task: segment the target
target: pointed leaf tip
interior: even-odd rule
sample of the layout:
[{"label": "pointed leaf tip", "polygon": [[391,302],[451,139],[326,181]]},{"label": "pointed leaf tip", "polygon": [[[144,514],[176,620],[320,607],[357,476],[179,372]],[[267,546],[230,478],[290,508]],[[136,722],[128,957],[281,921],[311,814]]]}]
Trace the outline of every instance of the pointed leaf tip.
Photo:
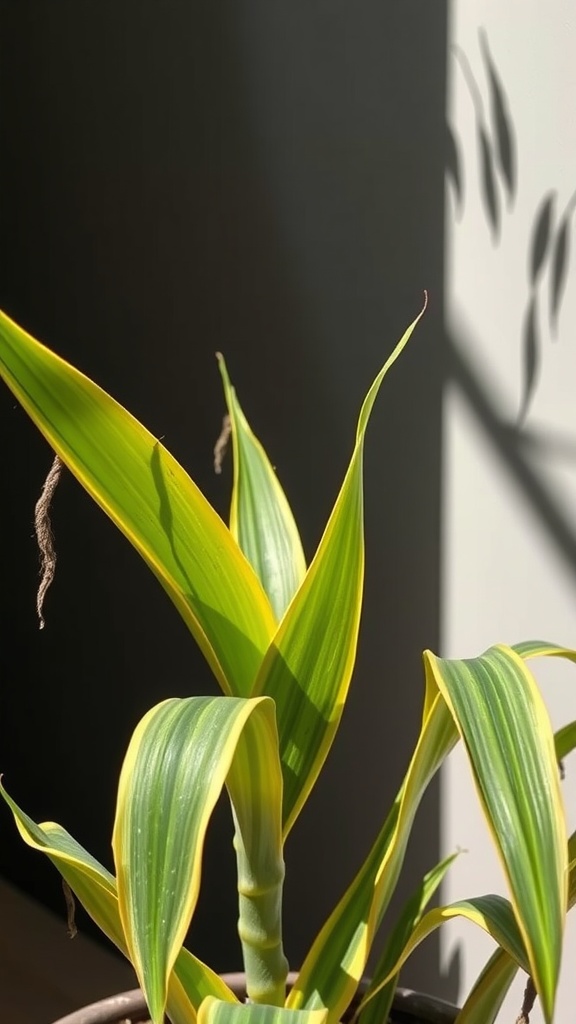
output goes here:
[{"label": "pointed leaf tip", "polygon": [[250,428],[229,377],[224,358],[219,354],[218,359],[230,421],[221,434],[231,433],[234,460],[233,489],[230,516],[230,531],[257,575],[268,597],[276,618],[279,622],[306,575],[306,564],[300,537],[293,513],[273,467],[261,443]]}]

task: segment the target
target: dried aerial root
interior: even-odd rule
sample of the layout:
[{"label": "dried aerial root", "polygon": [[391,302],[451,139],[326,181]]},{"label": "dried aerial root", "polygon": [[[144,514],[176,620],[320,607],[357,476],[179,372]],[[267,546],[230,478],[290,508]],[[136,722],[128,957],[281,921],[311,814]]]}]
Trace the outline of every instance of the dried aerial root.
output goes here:
[{"label": "dried aerial root", "polygon": [[532,978],[529,976],[526,984],[520,1016],[516,1020],[515,1024],[529,1024],[529,1015],[534,1005],[537,993]]},{"label": "dried aerial root", "polygon": [[53,497],[61,475],[63,465],[58,455],[56,455],[43,486],[41,494],[35,507],[34,522],[36,537],[40,553],[40,581],[37,594],[36,604],[39,621],[39,628],[43,629],[45,625],[43,613],[43,607],[46,594],[54,578],[56,565],[56,553],[50,518],[50,510]]},{"label": "dried aerial root", "polygon": [[64,878],[62,881],[62,886],[66,905],[67,917],[67,931],[70,938],[74,938],[77,934],[77,929],[75,921],[75,900],[71,888]]}]

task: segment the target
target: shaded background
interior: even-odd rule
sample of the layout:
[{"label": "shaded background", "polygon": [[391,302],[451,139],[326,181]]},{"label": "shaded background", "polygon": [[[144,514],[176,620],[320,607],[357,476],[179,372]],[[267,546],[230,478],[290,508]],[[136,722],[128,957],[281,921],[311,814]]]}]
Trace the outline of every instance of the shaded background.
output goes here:
[{"label": "shaded background", "polygon": [[[225,410],[213,352],[223,350],[251,424],[264,441],[294,508],[309,558],[314,551],[349,458],[359,405],[375,373],[429,290],[431,304],[423,326],[382,393],[370,427],[366,460],[367,580],[361,644],[352,692],[337,744],[287,847],[286,947],[296,967],[335,899],[352,878],[397,789],[418,730],[422,693],[420,650],[438,646],[446,26],[446,3],[321,0],[291,3],[124,0],[0,0],[0,304],[11,316],[106,387],[166,443],[225,516],[231,481],[213,475],[211,451]],[[0,764],[9,790],[35,819],[56,819],[107,865],[117,774],[129,735],[143,710],[166,695],[215,692],[215,683],[177,614],[136,554],[70,478],[63,479],[53,507],[59,559],[56,581],[46,603],[47,629],[38,632],[34,608],[38,558],[31,530],[33,508],[52,456],[6,390],[0,394],[4,495],[0,511],[4,557],[1,615]],[[218,970],[238,966],[233,862],[227,809],[222,806],[209,836],[201,902],[193,930],[194,951]],[[57,873],[17,839],[7,813],[1,808],[0,868],[6,877],[64,914]],[[439,858],[439,796],[433,787],[418,818],[402,894]],[[407,966],[403,981],[448,997],[456,995],[451,981],[438,982],[438,949],[431,939]]]}]

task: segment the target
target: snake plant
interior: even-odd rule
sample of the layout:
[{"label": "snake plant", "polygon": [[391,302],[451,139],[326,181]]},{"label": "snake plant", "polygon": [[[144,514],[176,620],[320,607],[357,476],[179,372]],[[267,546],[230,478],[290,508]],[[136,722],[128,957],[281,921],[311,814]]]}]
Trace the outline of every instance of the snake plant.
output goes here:
[{"label": "snake plant", "polygon": [[[157,438],[93,382],[0,313],[0,374],[62,461],[140,553],[173,602],[205,656],[221,688],[222,696],[169,698],[151,709],[135,728],[121,770],[112,843],[115,873],[111,874],[55,822],[36,824],[1,787],[24,841],[50,858],[92,918],[133,964],[155,1024],[167,1017],[175,1024],[337,1024],[349,1010],[402,868],[415,815],[428,784],[456,743],[464,745],[487,826],[500,857],[509,897],[489,895],[430,910],[426,909],[452,858],[432,867],[385,937],[371,984],[353,1013],[362,1024],[385,1022],[400,968],[415,946],[446,919],[461,914],[490,933],[498,946],[459,1014],[459,1024],[490,1024],[517,970],[528,972],[548,1022],[552,1021],[566,911],[576,897],[576,839],[567,837],[557,761],[576,745],[576,723],[569,724],[555,740],[544,703],[526,660],[543,654],[576,660],[575,652],[542,642],[494,647],[473,659],[454,661],[424,651],[421,731],[394,801],[355,877],[315,938],[287,996],[281,913],[285,842],[314,786],[337,732],[353,672],[361,612],[364,573],[363,456],[368,421],[382,381],[408,341],[422,313],[408,329],[374,380],[361,409],[348,468],[317,550],[307,566],[293,513],[265,452],[242,411],[222,356],[219,360],[232,438],[234,470],[230,523],[227,527],[192,480]],[[183,946],[198,898],[204,838],[212,811],[224,786],[229,796],[235,831],[241,944],[248,1000],[241,1004],[219,976]]]}]

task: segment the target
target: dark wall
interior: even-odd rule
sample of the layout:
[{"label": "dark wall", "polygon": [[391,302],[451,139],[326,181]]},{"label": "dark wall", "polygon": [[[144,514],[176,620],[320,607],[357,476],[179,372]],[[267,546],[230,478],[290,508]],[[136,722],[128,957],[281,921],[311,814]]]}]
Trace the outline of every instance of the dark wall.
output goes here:
[{"label": "dark wall", "polygon": [[[443,147],[446,4],[419,0],[308,0],[304,2],[173,0],[0,0],[0,130],[1,306],[24,326],[104,385],[171,447],[223,515],[229,499],[229,480],[212,475],[211,452],[224,409],[213,352],[223,350],[246,411],[273,458],[299,521],[308,555],[314,550],[349,458],[359,404],[373,376],[430,289],[430,309],[419,333],[385,388],[370,427],[366,464],[368,562],[362,639],[350,706],[326,771],[288,845],[286,920],[288,955],[295,966],[331,904],[352,877],[401,778],[417,731],[423,689],[419,651],[438,642],[441,317],[443,278]],[[57,819],[107,864],[117,771],[130,733],[142,711],[166,695],[215,692],[215,684],[181,621],[138,557],[71,479],[63,480],[53,508],[59,561],[42,634],[33,613],[38,560],[30,529],[34,504],[52,456],[6,391],[0,393],[4,494],[0,511],[4,556],[1,608],[0,766],[10,791],[37,819]],[[194,949],[220,969],[237,965],[234,882],[225,807],[212,829]],[[7,876],[52,906],[62,907],[58,879],[38,855],[23,849],[5,812],[1,814],[0,866]],[[431,793],[417,829],[404,893],[438,857],[438,798]],[[432,942],[403,980],[437,991],[437,950]]]}]

